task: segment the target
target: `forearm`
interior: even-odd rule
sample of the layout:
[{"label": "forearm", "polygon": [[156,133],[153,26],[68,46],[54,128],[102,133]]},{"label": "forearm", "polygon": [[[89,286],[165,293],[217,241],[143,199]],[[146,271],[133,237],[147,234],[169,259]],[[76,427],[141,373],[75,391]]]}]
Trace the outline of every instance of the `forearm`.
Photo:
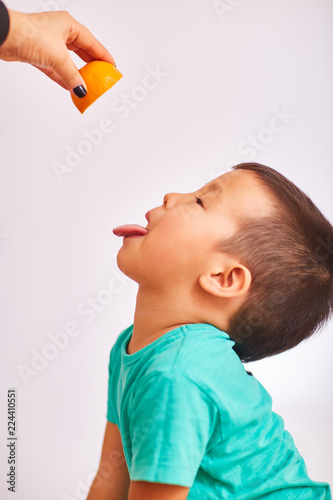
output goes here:
[{"label": "forearm", "polygon": [[122,474],[114,475],[114,478],[110,477],[106,478],[102,476],[98,471],[92,484],[86,500],[128,500],[128,493],[130,482],[128,475]]}]

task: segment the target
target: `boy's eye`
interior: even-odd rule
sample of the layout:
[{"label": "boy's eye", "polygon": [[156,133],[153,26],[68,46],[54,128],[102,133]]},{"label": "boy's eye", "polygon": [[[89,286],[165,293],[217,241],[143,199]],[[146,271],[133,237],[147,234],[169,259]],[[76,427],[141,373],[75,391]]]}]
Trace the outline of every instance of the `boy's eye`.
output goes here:
[{"label": "boy's eye", "polygon": [[197,203],[203,207],[203,203],[201,199],[196,196],[195,195],[196,201]]}]

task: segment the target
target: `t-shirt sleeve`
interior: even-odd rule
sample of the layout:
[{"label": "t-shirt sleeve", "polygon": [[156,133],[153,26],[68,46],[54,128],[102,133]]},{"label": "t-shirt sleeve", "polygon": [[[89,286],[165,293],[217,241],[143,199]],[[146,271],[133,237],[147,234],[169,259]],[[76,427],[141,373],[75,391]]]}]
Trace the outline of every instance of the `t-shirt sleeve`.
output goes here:
[{"label": "t-shirt sleeve", "polygon": [[106,417],[109,422],[114,423],[118,425],[117,408],[117,382],[116,377],[114,371],[113,358],[113,354],[114,348],[112,348],[110,354],[109,364],[108,371],[108,394],[107,409],[107,413]]},{"label": "t-shirt sleeve", "polygon": [[192,380],[185,375],[171,372],[157,372],[144,376],[137,384],[132,403],[132,411],[130,417],[130,432],[132,447],[132,461],[130,469],[130,479],[166,483],[192,487],[197,472],[218,421],[217,410],[213,400]]}]

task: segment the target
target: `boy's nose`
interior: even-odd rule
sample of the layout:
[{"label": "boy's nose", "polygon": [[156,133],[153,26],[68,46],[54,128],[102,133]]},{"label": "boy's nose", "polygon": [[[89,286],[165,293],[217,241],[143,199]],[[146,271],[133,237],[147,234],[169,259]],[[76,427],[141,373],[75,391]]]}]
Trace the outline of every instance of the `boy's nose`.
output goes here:
[{"label": "boy's nose", "polygon": [[172,208],[183,195],[179,193],[168,193],[164,196],[163,203],[164,208]]},{"label": "boy's nose", "polygon": [[168,193],[164,196],[163,203],[164,208],[170,208],[175,205],[175,201],[174,197],[175,193]]}]

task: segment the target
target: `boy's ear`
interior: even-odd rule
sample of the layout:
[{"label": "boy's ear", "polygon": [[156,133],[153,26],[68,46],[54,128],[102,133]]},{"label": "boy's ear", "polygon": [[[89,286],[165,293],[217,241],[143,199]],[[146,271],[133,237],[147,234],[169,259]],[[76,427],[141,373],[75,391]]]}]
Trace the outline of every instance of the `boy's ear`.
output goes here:
[{"label": "boy's ear", "polygon": [[242,296],[244,294],[249,290],[252,278],[251,273],[248,268],[238,263],[232,262],[228,262],[219,270],[217,269],[215,273],[211,271],[203,274],[199,277],[200,286],[207,292],[218,297],[225,298],[230,298]]}]

